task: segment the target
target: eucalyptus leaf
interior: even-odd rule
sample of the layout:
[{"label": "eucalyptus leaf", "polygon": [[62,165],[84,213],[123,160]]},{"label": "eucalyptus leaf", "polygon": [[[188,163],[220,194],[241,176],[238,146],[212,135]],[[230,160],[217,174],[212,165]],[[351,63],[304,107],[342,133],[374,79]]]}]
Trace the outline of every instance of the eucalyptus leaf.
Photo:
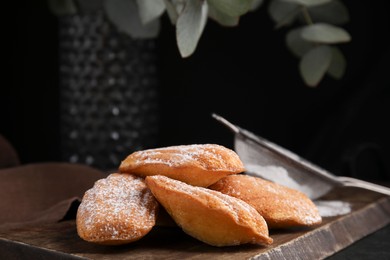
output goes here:
[{"label": "eucalyptus leaf", "polygon": [[300,11],[300,6],[294,3],[285,2],[278,0],[275,0],[271,1],[268,7],[268,12],[271,18],[276,24],[276,28],[279,28],[283,26],[291,24],[296,18]]},{"label": "eucalyptus leaf", "polygon": [[342,28],[328,24],[322,23],[318,23],[306,26],[302,30],[302,38],[309,41],[320,43],[332,44],[333,43],[340,43],[347,42],[351,40],[351,38],[348,32]]},{"label": "eucalyptus leaf", "polygon": [[145,25],[141,21],[141,20],[135,0],[105,0],[104,7],[108,17],[117,27],[121,31],[129,35],[134,38],[151,38],[156,37],[159,31],[159,20],[155,20]]},{"label": "eucalyptus leaf", "polygon": [[239,17],[232,17],[221,12],[217,9],[216,10],[213,6],[209,6],[208,9],[208,16],[212,19],[216,21],[221,25],[226,26],[237,26],[239,22]]},{"label": "eucalyptus leaf", "polygon": [[251,11],[255,11],[256,10],[262,6],[264,2],[264,0],[253,0],[252,5],[250,9]]},{"label": "eucalyptus leaf", "polygon": [[72,15],[77,13],[77,8],[73,0],[48,0],[48,5],[52,13],[58,16],[67,15]]},{"label": "eucalyptus leaf", "polygon": [[330,76],[336,79],[341,79],[345,73],[346,67],[346,60],[343,54],[338,47],[333,47],[332,50],[332,59],[331,63],[327,72]]},{"label": "eucalyptus leaf", "polygon": [[307,85],[313,87],[317,86],[327,71],[331,63],[332,57],[332,48],[326,45],[322,45],[314,48],[307,52],[302,58],[299,65],[300,72],[302,77]]},{"label": "eucalyptus leaf", "polygon": [[313,6],[308,8],[309,13],[312,18],[315,22],[321,22],[328,23],[336,25],[344,24],[350,20],[348,19],[350,19],[348,10],[344,4],[340,1],[335,0],[320,6]]},{"label": "eucalyptus leaf", "polygon": [[208,6],[206,1],[186,1],[183,11],[179,15],[176,25],[176,34],[177,42],[181,56],[184,58],[190,56],[195,50],[198,42],[202,34],[207,21],[208,15]]},{"label": "eucalyptus leaf", "polygon": [[162,15],[165,10],[165,5],[163,0],[137,0],[137,4],[139,9],[139,13],[143,24],[146,24],[158,18]]},{"label": "eucalyptus leaf", "polygon": [[168,16],[169,17],[172,24],[175,25],[177,21],[178,15],[178,13],[174,5],[171,1],[167,0],[164,0],[165,5]]},{"label": "eucalyptus leaf", "polygon": [[286,36],[286,42],[287,46],[292,53],[296,56],[300,58],[301,57],[311,49],[314,47],[314,44],[303,39],[301,35],[301,28],[297,28],[299,29],[294,29],[289,31]]},{"label": "eucalyptus leaf", "polygon": [[170,20],[173,25],[176,25],[177,20],[180,13],[183,11],[184,7],[184,1],[182,0],[162,0],[164,1],[168,16],[169,16]]},{"label": "eucalyptus leaf", "polygon": [[312,6],[321,5],[329,2],[333,0],[282,0],[280,1],[293,3],[309,7],[310,6]]},{"label": "eucalyptus leaf", "polygon": [[[242,15],[246,13],[251,10],[253,0],[207,0],[208,4],[223,13],[224,13],[229,16],[233,17],[237,17]],[[202,1],[204,0],[199,0]]]}]

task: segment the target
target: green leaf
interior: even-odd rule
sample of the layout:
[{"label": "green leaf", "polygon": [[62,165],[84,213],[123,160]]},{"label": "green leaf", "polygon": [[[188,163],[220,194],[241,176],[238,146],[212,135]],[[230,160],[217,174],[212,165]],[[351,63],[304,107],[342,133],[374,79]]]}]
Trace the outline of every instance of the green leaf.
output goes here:
[{"label": "green leaf", "polygon": [[280,0],[284,2],[289,2],[305,6],[310,7],[308,6],[312,6],[321,5],[329,2],[333,0]]},{"label": "green leaf", "polygon": [[165,5],[163,0],[137,0],[137,3],[142,23],[146,24],[158,18],[162,15],[165,10]]},{"label": "green leaf", "polygon": [[314,44],[305,40],[301,37],[301,28],[297,28],[299,29],[294,29],[289,31],[286,36],[286,42],[287,46],[294,55],[298,57],[301,57],[311,49],[314,47]]},{"label": "green leaf", "polygon": [[276,24],[275,28],[279,28],[283,26],[291,24],[296,18],[300,11],[300,6],[296,4],[287,2],[285,2],[278,0],[273,0],[275,1],[271,1],[268,7],[268,12],[271,18]]},{"label": "green leaf", "polygon": [[172,24],[175,26],[180,13],[183,11],[184,7],[184,2],[181,0],[164,0],[165,6],[169,17]]},{"label": "green leaf", "polygon": [[252,5],[250,9],[250,11],[254,11],[261,7],[264,2],[264,0],[253,0]]},{"label": "green leaf", "polygon": [[237,17],[242,15],[246,13],[252,8],[252,4],[253,0],[207,0],[208,4],[223,13],[231,17]]},{"label": "green leaf", "polygon": [[216,21],[221,25],[226,26],[237,26],[239,22],[239,17],[233,17],[229,16],[224,13],[220,12],[219,10],[214,8],[213,6],[209,6],[208,9],[208,16],[212,19]]},{"label": "green leaf", "polygon": [[327,71],[331,63],[332,55],[332,48],[326,45],[322,45],[312,49],[303,56],[300,62],[299,67],[301,75],[307,85],[313,87],[317,86]]},{"label": "green leaf", "polygon": [[330,76],[336,79],[341,79],[345,73],[346,67],[346,60],[343,54],[338,47],[333,47],[332,50],[332,59],[331,63],[327,72]]},{"label": "green leaf", "polygon": [[305,40],[320,43],[332,44],[333,43],[340,43],[347,42],[351,40],[351,38],[348,32],[342,28],[328,24],[322,23],[316,23],[318,24],[314,24],[306,26],[302,29],[302,36]]},{"label": "green leaf", "polygon": [[313,6],[308,8],[309,13],[312,18],[315,22],[321,22],[333,24],[337,25],[344,24],[350,20],[348,19],[350,19],[348,10],[344,4],[340,1],[335,0],[330,2],[323,5],[317,6]]},{"label": "green leaf", "polygon": [[164,1],[168,16],[169,17],[172,24],[175,25],[177,21],[178,15],[178,13],[175,7],[172,2],[168,0],[164,0]]},{"label": "green leaf", "polygon": [[155,20],[145,25],[141,21],[137,6],[135,0],[105,0],[104,7],[108,17],[119,30],[129,35],[134,38],[151,38],[156,37],[159,31],[159,20]]},{"label": "green leaf", "polygon": [[48,0],[48,4],[50,9],[53,13],[54,14],[58,16],[65,15],[72,15],[77,13],[77,8],[73,0]]},{"label": "green leaf", "polygon": [[184,7],[183,12],[179,14],[176,26],[176,38],[180,53],[183,58],[191,55],[195,50],[198,42],[201,36],[207,21],[208,6],[206,1],[193,1],[186,1]]}]

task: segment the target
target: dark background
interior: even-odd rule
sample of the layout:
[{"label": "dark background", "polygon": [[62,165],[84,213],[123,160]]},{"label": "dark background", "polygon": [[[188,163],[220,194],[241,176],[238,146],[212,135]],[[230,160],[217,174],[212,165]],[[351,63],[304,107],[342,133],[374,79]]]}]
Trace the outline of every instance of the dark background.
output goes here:
[{"label": "dark background", "polygon": [[[389,61],[390,57],[388,5],[386,0],[376,1],[344,1],[350,12],[351,20],[345,27],[353,37],[351,42],[340,46],[347,59],[348,67],[344,78],[338,81],[326,77],[317,88],[310,88],[304,85],[298,73],[298,61],[287,49],[284,43],[285,30],[274,30],[265,5],[255,12],[244,16],[237,28],[224,28],[209,20],[196,51],[190,58],[181,59],[176,45],[174,29],[164,15],[162,22],[162,29],[158,39],[159,70],[160,76],[160,134],[158,146],[198,143],[217,143],[233,148],[233,134],[210,117],[212,112],[216,112],[232,122],[293,151],[330,171],[340,175],[347,175],[373,180],[390,180],[390,129],[389,125],[390,97]],[[9,9],[12,19],[3,22],[7,28],[4,34],[6,64],[0,88],[0,133],[8,139],[17,150],[23,163],[59,160],[58,55],[58,20],[50,13],[44,0],[15,2]]]}]

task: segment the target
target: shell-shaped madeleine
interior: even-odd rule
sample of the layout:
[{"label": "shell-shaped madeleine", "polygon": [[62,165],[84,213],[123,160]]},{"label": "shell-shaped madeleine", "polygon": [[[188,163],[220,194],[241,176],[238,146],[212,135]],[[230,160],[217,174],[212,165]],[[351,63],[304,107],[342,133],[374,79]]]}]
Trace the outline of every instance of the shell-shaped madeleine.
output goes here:
[{"label": "shell-shaped madeleine", "polygon": [[213,246],[229,246],[249,243],[256,244],[271,244],[273,240],[269,237],[267,224],[261,215],[253,208],[243,201],[203,187],[197,187],[163,176],[152,176],[146,177],[146,183],[156,198],[183,231],[197,239]]},{"label": "shell-shaped madeleine", "polygon": [[247,175],[239,174],[241,175],[228,176],[220,180],[216,183],[210,186],[209,188],[240,199],[246,202],[256,209],[264,218],[270,228],[284,228],[302,226],[310,226],[322,223],[322,219],[316,206],[304,193],[263,179]]},{"label": "shell-shaped madeleine", "polygon": [[240,173],[245,170],[242,162],[236,153],[232,150],[220,145],[212,144],[195,144],[191,145],[186,145],[174,146],[138,151],[131,154],[121,162],[119,169],[120,173],[130,173],[144,177],[154,175],[163,175],[196,186],[206,187],[214,183],[225,176],[232,174]]},{"label": "shell-shaped madeleine", "polygon": [[144,179],[134,175],[113,173],[107,177],[96,182],[93,187],[86,192],[78,209],[76,219],[77,231],[80,237],[89,242],[108,245],[116,245],[128,243],[138,240],[147,234],[155,224],[158,207],[158,203],[146,185]]}]

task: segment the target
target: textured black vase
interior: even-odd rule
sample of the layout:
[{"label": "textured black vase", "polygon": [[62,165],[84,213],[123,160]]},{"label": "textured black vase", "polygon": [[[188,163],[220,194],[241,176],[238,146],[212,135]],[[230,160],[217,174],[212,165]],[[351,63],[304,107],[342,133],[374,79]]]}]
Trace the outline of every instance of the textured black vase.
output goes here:
[{"label": "textured black vase", "polygon": [[158,131],[158,85],[156,63],[156,40],[136,40],[118,31],[115,26],[110,23],[102,11],[61,17],[59,22],[60,28],[59,32],[60,68],[61,153],[64,161],[87,164],[102,169],[117,169],[121,161],[127,155],[133,151],[154,146],[156,142]]}]

